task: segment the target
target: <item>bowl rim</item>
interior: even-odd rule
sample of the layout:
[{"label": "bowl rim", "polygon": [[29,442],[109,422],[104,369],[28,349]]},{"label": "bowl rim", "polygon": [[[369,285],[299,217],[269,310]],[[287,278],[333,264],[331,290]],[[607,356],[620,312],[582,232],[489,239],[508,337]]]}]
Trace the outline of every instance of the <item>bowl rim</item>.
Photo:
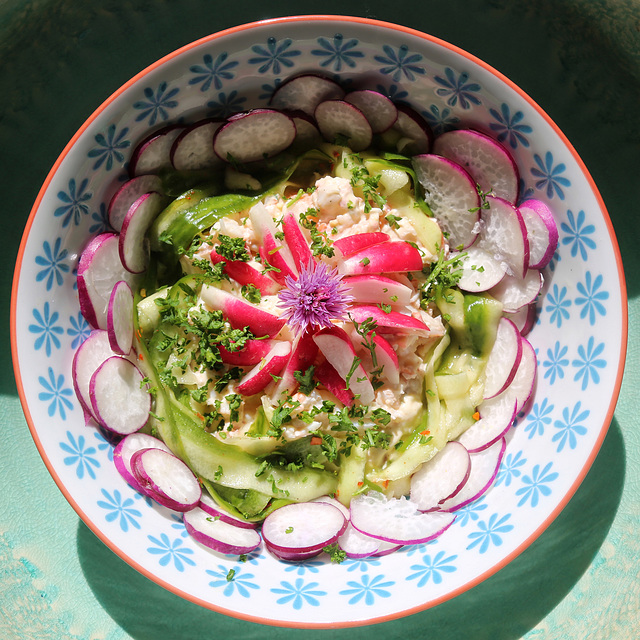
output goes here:
[{"label": "bowl rim", "polygon": [[[546,112],[522,89],[501,72],[474,55],[457,46],[435,36],[410,27],[376,19],[349,15],[311,14],[278,17],[255,21],[227,28],[197,39],[170,52],[144,68],[113,92],[88,117],[65,146],[50,169],[39,191],[32,207],[20,242],[12,281],[10,315],[10,340],[15,381],[21,405],[32,437],[45,466],[63,495],[80,518],[103,543],[130,566],[143,575],[174,594],[203,607],[235,618],[267,625],[305,629],[316,628],[344,628],[380,623],[415,614],[457,597],[501,570],[532,544],[551,524],[572,498],[587,474],[601,447],[612,420],[620,391],[625,365],[628,337],[628,311],[627,292],[622,258],[612,222],[602,197],[589,171],[570,141]],[[395,31],[425,40],[463,57],[489,72],[507,85],[531,106],[557,135],[570,153],[587,181],[598,204],[604,220],[615,257],[621,300],[621,344],[614,386],[605,418],[592,451],[576,478],[557,506],[532,534],[509,554],[486,571],[436,600],[391,614],[360,621],[333,623],[313,623],[271,620],[237,611],[209,602],[185,592],[153,574],[115,545],[84,512],[72,497],[56,472],[43,447],[27,402],[18,355],[17,329],[16,325],[18,289],[27,241],[42,200],[60,166],[78,140],[104,110],[115,101],[131,86],[162,65],[199,46],[211,43],[221,38],[268,26],[322,21],[362,25]]]}]

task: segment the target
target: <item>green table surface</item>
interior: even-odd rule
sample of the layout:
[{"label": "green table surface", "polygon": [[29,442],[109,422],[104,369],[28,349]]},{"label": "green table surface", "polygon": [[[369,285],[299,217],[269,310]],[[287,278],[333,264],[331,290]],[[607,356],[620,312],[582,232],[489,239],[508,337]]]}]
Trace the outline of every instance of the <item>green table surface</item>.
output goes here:
[{"label": "green table surface", "polygon": [[[339,638],[538,639],[628,639],[640,637],[640,370],[640,123],[640,0],[365,0],[310,2],[306,0],[246,0],[229,4],[213,0],[1,0],[0,9],[0,215],[3,222],[0,270],[3,302],[0,389],[0,640],[86,640],[242,638]],[[374,626],[351,629],[303,631],[267,627],[226,617],[178,598],[137,573],[103,545],[78,518],[48,474],[29,433],[18,398],[10,361],[9,308],[12,275],[21,235],[37,192],[63,146],[94,109],[126,80],[159,57],[191,41],[224,28],[264,18],[311,13],[344,14],[376,18],[416,28],[460,46],[502,71],[535,99],[559,125],[582,156],[604,198],[620,243],[629,296],[629,349],[620,398],[607,437],[585,481],[555,522],[521,555],[500,572],[456,599],[406,618]]]}]

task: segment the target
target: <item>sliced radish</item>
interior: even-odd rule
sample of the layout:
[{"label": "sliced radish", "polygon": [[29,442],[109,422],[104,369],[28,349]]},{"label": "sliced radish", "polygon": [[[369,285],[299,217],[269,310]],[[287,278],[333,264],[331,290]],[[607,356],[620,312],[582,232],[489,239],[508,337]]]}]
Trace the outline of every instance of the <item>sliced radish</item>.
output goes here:
[{"label": "sliced radish", "polygon": [[136,176],[124,183],[113,196],[108,207],[108,217],[111,227],[118,232],[121,230],[122,224],[131,205],[141,196],[147,193],[155,192],[159,193],[163,192],[161,179],[157,175],[151,174]]},{"label": "sliced radish", "polygon": [[512,320],[517,327],[523,337],[527,336],[529,332],[533,329],[537,319],[537,307],[535,302],[528,304],[513,312],[505,312],[505,316]]},{"label": "sliced radish", "polygon": [[511,426],[516,415],[516,408],[517,400],[513,392],[506,391],[499,395],[482,402],[478,409],[481,418],[469,427],[457,440],[464,445],[471,454],[487,448],[492,445],[504,436]]},{"label": "sliced radish", "polygon": [[425,198],[444,232],[448,233],[450,246],[466,248],[475,241],[478,231],[478,224],[480,217],[480,200],[475,183],[471,177],[460,165],[438,155],[422,154],[411,159],[418,180],[425,193]]},{"label": "sliced radish", "polygon": [[139,143],[134,150],[129,165],[129,172],[132,177],[148,174],[158,174],[167,169],[171,169],[171,150],[174,142],[184,128],[179,125],[169,125],[161,129],[153,132]]},{"label": "sliced radish", "polygon": [[[373,348],[373,354],[371,352],[369,347],[362,342],[360,351],[363,355],[363,359],[366,363],[366,367],[372,371],[376,371],[376,375],[386,380],[391,384],[395,386],[399,384],[400,378],[400,367],[398,358],[396,353],[392,346],[387,339],[375,332],[370,332],[367,337]],[[373,355],[375,353],[375,365],[374,362]]]},{"label": "sliced radish", "polygon": [[341,261],[338,266],[339,273],[350,275],[393,273],[400,273],[412,271],[420,271],[423,266],[422,256],[416,246],[404,241],[388,241],[382,243],[371,245],[360,250]]},{"label": "sliced radish", "polygon": [[474,453],[470,453],[471,467],[468,479],[456,495],[440,504],[439,508],[443,511],[453,512],[476,500],[486,492],[493,484],[497,475],[506,447],[506,440],[502,438],[484,450]]},{"label": "sliced radish", "polygon": [[218,347],[222,361],[233,366],[254,366],[263,360],[267,355],[273,346],[275,341],[270,339],[247,340],[242,349],[235,351],[229,350],[220,344]]},{"label": "sliced radish", "polygon": [[259,363],[244,376],[242,380],[237,386],[237,392],[245,396],[251,396],[263,391],[270,382],[282,372],[288,360],[291,350],[291,343],[284,341],[276,341],[264,360]]},{"label": "sliced radish", "polygon": [[534,349],[530,342],[525,338],[521,338],[522,345],[523,349],[520,364],[512,381],[506,392],[512,393],[516,399],[516,412],[520,412],[524,407],[532,395],[535,384],[537,369],[537,357]]},{"label": "sliced radish", "polygon": [[345,258],[359,251],[371,246],[390,240],[390,236],[386,233],[380,232],[366,232],[343,237],[334,241],[333,246]]},{"label": "sliced radish", "polygon": [[214,151],[213,146],[214,135],[222,125],[222,121],[210,120],[203,120],[185,128],[174,141],[170,153],[170,159],[173,166],[177,171],[188,171],[210,169],[220,165],[221,161]]},{"label": "sliced radish", "polygon": [[347,557],[354,559],[362,559],[368,557],[379,556],[388,552],[397,550],[400,545],[374,538],[359,531],[349,522],[344,533],[339,537],[338,542],[339,547],[346,553]]},{"label": "sliced radish", "polygon": [[291,560],[299,556],[306,558],[320,553],[327,546],[336,542],[347,526],[347,520],[341,511],[333,505],[320,502],[291,503],[277,509],[267,516],[262,527],[262,535],[268,550],[279,558]]},{"label": "sliced radish", "polygon": [[413,544],[424,543],[434,539],[443,533],[453,522],[456,517],[452,514],[436,512],[421,513],[413,502],[405,498],[386,498],[384,494],[373,491],[353,498],[350,507],[352,525],[362,533],[387,542],[398,544]]},{"label": "sliced radish", "polygon": [[495,341],[487,362],[485,370],[484,399],[491,398],[503,392],[512,381],[520,362],[522,355],[522,341],[517,326],[510,320],[502,316],[498,324]]},{"label": "sliced radish", "polygon": [[228,162],[249,163],[271,157],[284,150],[292,144],[296,135],[295,125],[290,117],[283,113],[272,109],[256,109],[231,116],[227,121],[215,134],[213,146],[215,153],[223,160]]},{"label": "sliced radish", "polygon": [[326,77],[312,74],[303,74],[289,79],[277,87],[270,101],[270,105],[274,108],[282,110],[299,110],[309,115],[313,115],[317,105],[324,100],[341,99],[344,95],[344,91],[337,82]]},{"label": "sliced radish", "polygon": [[199,504],[201,497],[201,490],[199,482],[189,467],[178,457],[159,448],[140,449],[131,456],[131,467],[134,476],[141,486],[146,494],[160,504],[175,511],[184,512],[193,509]]},{"label": "sliced radish", "polygon": [[329,504],[341,511],[346,520],[349,520],[350,516],[350,510],[345,506],[337,499],[327,495],[324,496],[321,496],[310,501],[311,502],[319,502]]},{"label": "sliced radish", "polygon": [[374,303],[398,306],[405,306],[409,304],[413,291],[410,287],[390,278],[380,275],[370,275],[345,276],[342,281],[346,289],[349,288],[349,293],[357,303]]},{"label": "sliced radish", "polygon": [[211,262],[215,264],[221,262],[225,262],[224,270],[230,277],[241,285],[247,285],[251,284],[257,288],[262,295],[274,295],[281,288],[279,284],[263,271],[257,268],[250,263],[238,260],[236,261],[231,261],[218,254],[214,248],[210,255]]},{"label": "sliced radish", "polygon": [[211,496],[203,492],[200,499],[198,507],[209,515],[222,521],[236,526],[241,528],[250,529],[257,529],[257,523],[248,521],[238,517],[224,510],[215,502]]},{"label": "sliced radish", "polygon": [[291,111],[283,110],[292,120],[296,128],[296,132],[295,145],[304,148],[313,148],[318,146],[322,141],[322,136],[313,117],[299,110],[295,111]]},{"label": "sliced radish", "polygon": [[470,472],[471,464],[469,453],[465,447],[458,442],[450,441],[432,458],[421,466],[411,477],[410,499],[419,511],[429,511],[437,508],[439,503],[454,496],[460,490],[467,480]]},{"label": "sliced radish", "polygon": [[260,546],[261,542],[260,534],[254,528],[246,528],[233,524],[207,512],[203,508],[196,507],[183,514],[183,521],[187,532],[198,542],[217,552],[229,555],[242,555],[249,554]]},{"label": "sliced radish", "polygon": [[151,409],[151,396],[144,384],[144,377],[140,370],[130,361],[119,356],[112,356],[103,362],[93,374],[90,381],[89,391],[93,413],[99,423],[111,431],[124,435],[133,433],[141,429],[148,421]]},{"label": "sliced radish", "polygon": [[429,153],[431,149],[433,141],[433,134],[428,124],[425,120],[419,113],[409,106],[401,104],[397,106],[397,117],[396,121],[393,125],[393,129],[399,132],[401,136],[396,145],[397,151],[407,156],[412,156]]},{"label": "sliced radish", "polygon": [[307,268],[313,260],[313,255],[309,246],[310,241],[295,216],[292,213],[286,212],[283,217],[282,226],[286,243],[291,253],[293,260],[298,272],[303,268]]},{"label": "sliced radish", "polygon": [[503,311],[511,313],[517,311],[522,308],[533,303],[542,289],[543,279],[541,272],[535,269],[529,269],[523,278],[506,275],[499,284],[492,288],[489,293],[503,304]]},{"label": "sliced radish", "polygon": [[544,202],[536,199],[531,199],[523,202],[519,207],[519,211],[526,226],[530,252],[529,259],[529,267],[540,269],[546,267],[552,258],[557,248],[559,235],[557,226],[552,212]]},{"label": "sliced radish", "polygon": [[344,98],[345,101],[350,103],[357,107],[364,115],[367,119],[371,127],[373,133],[380,133],[385,131],[391,127],[396,121],[398,117],[398,110],[395,104],[386,96],[376,91],[364,89],[349,92]]},{"label": "sliced radish", "polygon": [[163,198],[158,192],[142,194],[131,206],[123,222],[119,237],[119,252],[123,266],[129,271],[135,274],[144,272],[148,265],[150,252],[148,239],[146,237],[146,233],[151,224],[162,210]]},{"label": "sliced radish", "polygon": [[495,196],[503,198],[513,204],[517,201],[519,185],[519,174],[516,163],[509,152],[499,143],[487,135],[474,130],[464,129],[445,132],[436,139],[433,146],[433,152],[443,156],[459,164],[467,170],[474,180],[485,193],[492,192]]},{"label": "sliced radish", "polygon": [[125,481],[136,490],[144,493],[143,489],[133,474],[131,466],[131,457],[139,450],[155,448],[171,453],[169,449],[163,441],[148,434],[136,432],[122,438],[113,450],[113,458],[116,468]]},{"label": "sliced radish", "polygon": [[355,152],[362,151],[370,146],[372,138],[372,129],[365,115],[354,105],[343,100],[326,100],[317,105],[314,114],[320,132],[327,141],[333,143],[341,136],[347,139],[347,145]]},{"label": "sliced radish", "polygon": [[345,406],[351,407],[355,401],[354,395],[351,389],[346,389],[345,382],[333,366],[326,360],[317,365],[314,372],[314,376],[323,387],[327,389],[337,400]]},{"label": "sliced radish", "polygon": [[458,257],[461,263],[461,276],[458,282],[459,288],[467,292],[476,293],[486,291],[498,285],[504,277],[506,273],[506,264],[499,260],[485,249],[475,243],[459,254],[452,252],[449,257]]},{"label": "sliced radish", "polygon": [[134,298],[133,293],[128,283],[124,281],[118,281],[114,287],[109,301],[107,315],[107,330],[110,344],[114,353],[127,356],[132,349],[134,332]]},{"label": "sliced radish", "polygon": [[287,364],[280,373],[281,379],[276,387],[275,396],[280,397],[282,393],[293,393],[294,389],[297,389],[299,384],[295,377],[295,372],[305,373],[314,362],[318,351],[317,346],[308,332],[295,337]]},{"label": "sliced radish", "polygon": [[361,323],[369,319],[374,320],[377,326],[377,331],[384,333],[415,333],[423,337],[431,337],[431,331],[425,323],[418,319],[408,315],[393,310],[388,312],[377,306],[371,305],[356,305],[351,307],[349,314],[352,320],[356,322]]}]

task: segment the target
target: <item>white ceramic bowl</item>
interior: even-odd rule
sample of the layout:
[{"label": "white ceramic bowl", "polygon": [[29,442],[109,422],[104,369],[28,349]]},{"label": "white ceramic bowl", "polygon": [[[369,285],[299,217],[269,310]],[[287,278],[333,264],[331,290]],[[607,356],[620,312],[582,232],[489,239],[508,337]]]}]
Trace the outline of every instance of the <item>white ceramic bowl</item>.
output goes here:
[{"label": "white ceramic bowl", "polygon": [[[498,71],[448,43],[404,27],[349,17],[304,16],[250,24],[218,33],[188,45],[145,69],[102,104],[73,137],[48,175],[29,218],[19,254],[12,300],[12,343],[18,388],[34,441],[57,484],[84,522],[120,557],[153,580],[189,600],[229,615],[270,624],[304,627],[365,624],[410,614],[456,596],[503,567],[543,531],[569,500],[592,463],[611,421],[622,374],[626,341],[626,297],[621,262],[610,220],[592,179],[574,149],[542,109]],[[144,500],[123,481],[111,462],[112,448],[96,430],[85,426],[81,409],[73,394],[70,369],[73,351],[89,331],[79,311],[74,274],[78,256],[89,237],[105,229],[105,203],[122,177],[133,146],[150,128],[197,112],[222,115],[266,103],[275,86],[285,77],[310,69],[337,75],[345,84],[362,82],[412,105],[428,119],[436,133],[453,126],[473,125],[499,138],[516,157],[521,173],[523,195],[544,199],[556,213],[561,238],[557,253],[544,274],[546,282],[537,325],[529,336],[539,359],[537,390],[530,410],[509,433],[507,450],[496,484],[484,498],[460,512],[455,524],[434,543],[409,548],[382,558],[333,564],[319,559],[298,565],[282,563],[265,553],[252,554],[246,563],[207,551],[189,538],[179,517]]]}]

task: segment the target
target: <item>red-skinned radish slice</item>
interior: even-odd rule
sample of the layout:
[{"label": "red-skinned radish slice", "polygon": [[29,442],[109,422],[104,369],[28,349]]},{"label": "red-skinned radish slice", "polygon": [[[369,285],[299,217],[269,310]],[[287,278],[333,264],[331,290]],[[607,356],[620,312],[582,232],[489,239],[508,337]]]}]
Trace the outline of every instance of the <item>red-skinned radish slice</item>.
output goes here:
[{"label": "red-skinned radish slice", "polygon": [[129,271],[135,274],[144,272],[148,265],[150,252],[146,232],[151,224],[162,210],[163,198],[159,193],[155,192],[141,195],[130,207],[123,222],[119,237],[119,251],[122,264]]},{"label": "red-skinned radish slice", "polygon": [[248,521],[234,515],[226,511],[219,506],[211,496],[203,492],[199,501],[198,507],[209,515],[219,519],[224,522],[241,528],[250,529],[257,529],[257,523]]},{"label": "red-skinned radish slice", "polygon": [[318,104],[324,100],[339,99],[343,98],[345,93],[338,83],[331,79],[323,76],[311,74],[303,74],[289,79],[278,86],[274,92],[269,105],[278,110],[300,110],[312,117]]},{"label": "red-skinned radish slice", "polygon": [[506,312],[505,316],[512,320],[517,327],[523,337],[528,335],[535,325],[537,318],[537,307],[535,302],[533,302],[513,312]]},{"label": "red-skinned radish slice", "polygon": [[336,326],[321,329],[313,338],[322,354],[337,372],[345,383],[345,388],[349,389],[359,400],[363,405],[369,405],[374,399],[374,391],[370,381],[356,354],[354,347],[346,331]]},{"label": "red-skinned radish slice", "polygon": [[317,147],[322,141],[322,136],[313,117],[299,110],[295,111],[288,111],[284,111],[293,121],[296,128],[296,137],[294,143],[297,147],[308,148]]},{"label": "red-skinned radish slice", "polygon": [[496,478],[506,447],[506,440],[502,438],[490,446],[476,453],[470,453],[471,467],[468,479],[456,495],[440,504],[439,508],[443,511],[454,512],[479,498],[492,486]]},{"label": "red-skinned radish slice", "polygon": [[231,261],[218,254],[214,248],[209,256],[213,264],[221,262],[225,262],[224,270],[230,277],[241,285],[252,285],[259,289],[261,295],[274,295],[282,287],[265,273],[247,262],[241,261]]},{"label": "red-skinned radish slice", "polygon": [[118,281],[125,280],[134,290],[137,276],[126,270],[122,264],[119,252],[119,235],[108,232],[97,235],[91,239],[83,251],[78,264],[77,281],[80,309],[87,322],[94,328],[106,330],[108,305],[113,288]]},{"label": "red-skinned radish slice", "polygon": [[517,399],[514,393],[507,390],[499,395],[482,402],[478,409],[481,418],[472,425],[458,438],[458,442],[464,445],[471,454],[487,448],[503,437],[507,432],[515,419]]},{"label": "red-skinned radish slice", "polygon": [[210,309],[222,311],[233,328],[238,329],[248,327],[255,337],[267,336],[271,337],[279,333],[285,323],[285,320],[254,305],[234,295],[216,287],[204,284],[201,289],[201,298]]},{"label": "red-skinned radish slice", "polygon": [[127,282],[123,281],[118,281],[114,287],[109,301],[107,315],[107,330],[110,344],[114,353],[126,356],[130,353],[133,345],[134,329],[134,297],[131,288]]},{"label": "red-skinned radish slice", "polygon": [[491,398],[501,393],[511,384],[521,360],[522,354],[522,342],[520,334],[515,324],[509,319],[502,317],[498,324],[495,341],[488,358],[485,370],[484,399]]},{"label": "red-skinned radish slice", "polygon": [[350,103],[357,107],[364,115],[367,119],[371,127],[373,133],[380,133],[386,131],[395,123],[398,118],[398,110],[396,106],[389,98],[378,92],[372,90],[365,89],[350,91],[344,98],[345,101]]},{"label": "red-skinned radish slice", "polygon": [[470,454],[460,442],[450,441],[435,456],[421,466],[411,477],[410,500],[415,504],[417,509],[424,512],[437,509],[439,503],[456,495],[468,479],[471,466]]},{"label": "red-skinned radish slice", "polygon": [[498,285],[504,277],[506,273],[506,264],[496,258],[486,250],[475,243],[459,254],[454,253],[450,254],[451,259],[457,255],[461,263],[461,268],[462,272],[458,284],[459,288],[470,293],[476,293],[486,291]]},{"label": "red-skinned radish slice", "polygon": [[521,338],[522,346],[522,357],[514,378],[505,393],[509,392],[513,394],[516,400],[516,412],[520,412],[525,406],[531,397],[535,385],[537,370],[537,357],[534,349],[530,342],[525,338]]},{"label": "red-skinned radish slice", "polygon": [[526,227],[529,244],[529,267],[540,269],[546,267],[551,260],[557,248],[559,236],[557,226],[552,212],[544,202],[536,199],[529,199],[520,204],[519,209]]},{"label": "red-skinned radish slice", "polygon": [[286,243],[291,253],[293,260],[298,272],[303,268],[307,268],[314,260],[313,255],[309,246],[310,242],[300,224],[294,215],[290,213],[284,213],[282,226]]},{"label": "red-skinned radish slice", "polygon": [[513,204],[517,201],[519,186],[519,174],[517,166],[510,153],[498,142],[482,132],[466,129],[446,132],[436,138],[433,147],[433,153],[443,156],[457,163],[466,169],[485,194],[490,192],[495,196],[503,198]]},{"label": "red-skinned radish slice", "polygon": [[149,174],[157,174],[172,167],[171,162],[171,150],[174,142],[183,130],[184,127],[177,125],[169,125],[152,133],[140,142],[134,150],[129,165],[129,173],[131,177]]},{"label": "red-skinned radish slice", "polygon": [[218,347],[222,361],[233,366],[254,366],[264,359],[274,345],[274,341],[270,339],[247,340],[242,350],[234,351],[229,350],[222,345],[218,345]]},{"label": "red-skinned radish slice", "polygon": [[412,108],[407,105],[397,105],[397,119],[392,128],[399,132],[401,136],[396,145],[397,151],[402,154],[408,156],[412,156],[429,153],[431,149],[433,141],[433,134],[428,124],[422,116]]},{"label": "red-skinned radish slice", "polygon": [[393,279],[380,275],[358,275],[354,276],[347,276],[342,279],[345,289],[349,288],[349,294],[352,295],[356,303],[373,303],[397,306],[405,306],[409,304],[413,292],[411,288]]},{"label": "red-skinned radish slice", "polygon": [[459,165],[441,156],[430,154],[422,154],[412,158],[412,163],[418,181],[425,193],[425,199],[444,232],[449,233],[449,245],[454,248],[470,246],[476,239],[480,217],[480,199],[475,183],[469,174]]},{"label": "red-skinned radish slice", "polygon": [[213,150],[213,140],[216,132],[222,125],[222,121],[210,120],[203,120],[185,128],[174,141],[170,153],[170,159],[173,166],[177,171],[189,171],[209,169],[219,166],[223,163]]},{"label": "red-skinned radish slice", "polygon": [[334,241],[332,246],[339,251],[343,258],[350,256],[368,247],[390,240],[390,236],[386,233],[382,232],[366,232],[343,237]]},{"label": "red-skinned radish slice", "polygon": [[296,134],[296,129],[292,119],[284,113],[271,109],[256,109],[231,116],[227,121],[215,134],[213,144],[214,152],[224,161],[244,164],[262,160],[273,156],[288,148],[294,141]]},{"label": "red-skinned radish slice", "polygon": [[184,462],[174,455],[158,448],[141,449],[131,456],[131,468],[134,476],[146,494],[160,504],[175,511],[185,512],[195,508],[199,504],[202,494],[199,482],[194,474]]},{"label": "red-skinned radish slice", "polygon": [[533,269],[529,269],[523,278],[506,275],[499,284],[489,290],[489,293],[503,304],[503,311],[510,313],[514,312],[530,304],[534,303],[543,286],[543,277],[540,271]]},{"label": "red-skinned radish slice", "polygon": [[90,378],[89,392],[93,414],[99,423],[111,431],[124,435],[133,433],[144,427],[148,420],[151,409],[151,396],[144,382],[144,377],[140,370],[130,361],[119,356],[112,356],[103,362]]},{"label": "red-skinned radish slice", "polygon": [[295,372],[298,371],[304,374],[314,362],[318,351],[317,346],[308,332],[295,337],[287,364],[281,373],[281,378],[276,387],[275,396],[279,397],[284,393],[293,393],[293,390],[298,388],[299,383],[295,378]]},{"label": "red-skinned radish slice", "polygon": [[196,541],[217,552],[229,555],[246,555],[257,549],[261,543],[261,536],[255,529],[242,527],[224,520],[220,517],[214,516],[198,506],[183,514],[183,520],[186,530]]},{"label": "red-skinned radish slice", "polygon": [[321,496],[310,501],[311,502],[319,502],[329,504],[341,511],[346,520],[349,520],[350,516],[350,510],[345,506],[337,499],[327,495],[324,496]]},{"label": "red-skinned radish slice", "polygon": [[353,498],[350,505],[351,517],[351,524],[362,533],[384,541],[396,544],[413,544],[424,543],[434,539],[443,533],[453,522],[456,517],[452,514],[436,512],[421,513],[413,502],[405,498],[386,498],[381,492],[370,492]]},{"label": "red-skinned radish slice", "polygon": [[384,333],[416,333],[423,337],[431,337],[431,332],[429,328],[424,322],[411,316],[395,311],[386,312],[379,307],[374,305],[358,305],[350,307],[349,315],[352,320],[356,322],[361,323],[370,318],[376,322],[377,327],[377,331]]},{"label": "red-skinned radish slice", "polygon": [[326,360],[317,365],[314,372],[314,376],[322,386],[326,388],[335,398],[345,406],[351,407],[355,401],[354,393],[349,389],[345,389],[345,381],[338,373],[334,367]]},{"label": "red-skinned radish slice", "polygon": [[108,209],[108,217],[109,223],[114,230],[119,232],[122,228],[122,224],[130,207],[138,198],[146,193],[154,192],[159,193],[163,192],[161,179],[157,175],[151,174],[147,174],[132,178],[123,184],[114,195],[111,200]]},{"label": "red-skinned radish slice", "polygon": [[327,142],[334,143],[342,136],[347,139],[349,148],[354,152],[359,152],[369,147],[372,139],[372,129],[365,115],[354,105],[343,100],[327,100],[317,105],[314,114],[319,130]]},{"label": "red-skinned radish slice", "polygon": [[375,350],[376,364],[375,369],[382,367],[382,377],[387,379],[389,383],[395,386],[399,384],[400,365],[397,355],[389,341],[382,336],[377,334],[373,335],[369,334],[369,338],[372,340]]},{"label": "red-skinned radish slice", "polygon": [[347,557],[354,559],[362,559],[368,557],[379,556],[398,549],[399,545],[381,540],[367,535],[359,531],[349,523],[345,531],[338,540],[339,547],[346,553]]},{"label": "red-skinned radish slice", "polygon": [[369,246],[364,248],[341,261],[338,266],[339,273],[347,275],[358,275],[392,273],[403,273],[411,271],[420,271],[423,266],[422,256],[416,247],[406,241],[389,241]]},{"label": "red-skinned radish slice", "polygon": [[245,396],[251,396],[263,391],[270,382],[281,373],[287,362],[291,351],[291,344],[286,341],[276,341],[271,349],[264,359],[248,372],[237,386],[237,392]]},{"label": "red-skinned radish slice", "polygon": [[311,557],[311,554],[318,554],[327,546],[336,542],[347,526],[347,520],[339,509],[329,504],[320,502],[309,502],[305,503],[292,503],[275,510],[265,518],[262,528],[262,535],[267,549],[276,556],[282,559],[293,560],[299,554],[306,558]]},{"label": "red-skinned radish slice", "polygon": [[131,458],[139,450],[155,448],[171,453],[169,449],[163,441],[150,435],[143,433],[137,432],[123,437],[114,449],[113,454],[114,465],[122,477],[131,487],[140,492],[145,493],[138,481],[134,476],[131,466]]}]

